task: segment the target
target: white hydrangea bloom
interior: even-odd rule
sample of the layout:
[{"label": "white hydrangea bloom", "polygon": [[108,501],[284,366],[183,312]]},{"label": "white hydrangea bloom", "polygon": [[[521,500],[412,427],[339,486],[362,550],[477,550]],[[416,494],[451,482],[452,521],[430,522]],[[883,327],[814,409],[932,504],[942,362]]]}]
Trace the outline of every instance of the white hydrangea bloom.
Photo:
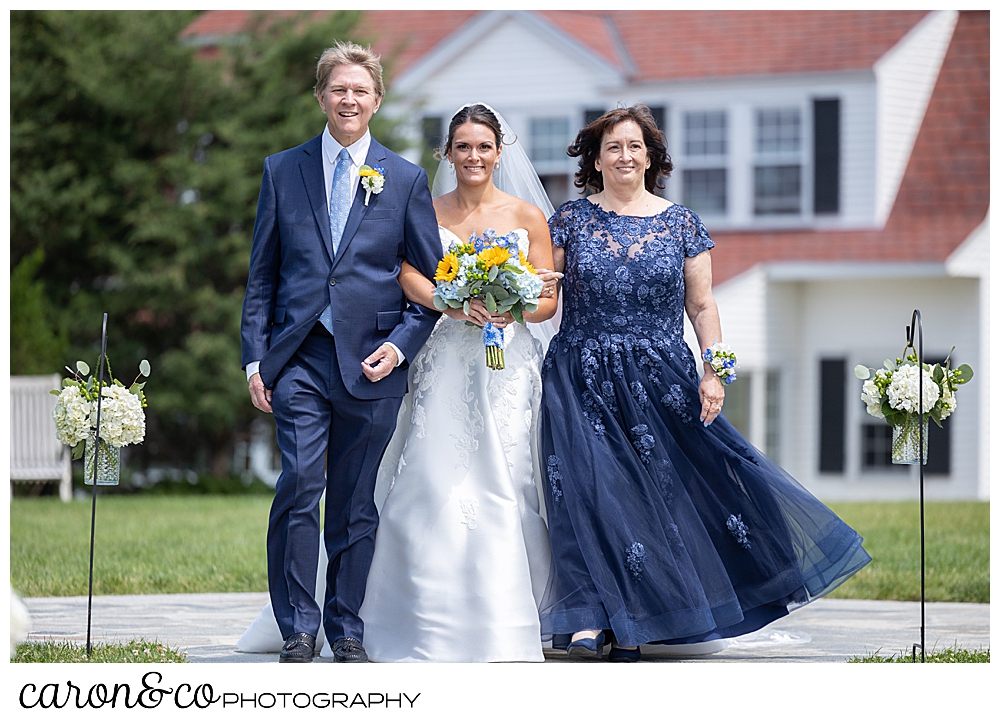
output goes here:
[{"label": "white hydrangea bloom", "polygon": [[[893,409],[917,414],[919,410],[918,387],[918,366],[905,365],[896,370],[892,376],[892,380],[887,390],[890,405]],[[925,413],[929,412],[940,397],[940,390],[928,371],[923,370],[923,409]]]},{"label": "white hydrangea bloom", "polygon": [[74,446],[85,439],[90,432],[91,405],[83,395],[78,387],[74,385],[68,385],[62,389],[58,397],[53,414],[58,440],[63,444]]},{"label": "white hydrangea bloom", "polygon": [[881,419],[885,418],[881,408],[881,401],[879,392],[873,380],[870,379],[864,382],[861,398],[866,404],[868,414],[874,417]]},{"label": "white hydrangea bloom", "polygon": [[544,283],[541,278],[536,275],[528,273],[523,273],[518,278],[522,293],[522,297],[531,301],[537,301],[543,287]]},{"label": "white hydrangea bloom", "polygon": [[[121,386],[113,385],[102,390],[101,422],[101,438],[113,446],[119,447],[143,442],[145,432],[145,418],[139,397]],[[92,405],[91,424],[96,427],[97,405]]]}]

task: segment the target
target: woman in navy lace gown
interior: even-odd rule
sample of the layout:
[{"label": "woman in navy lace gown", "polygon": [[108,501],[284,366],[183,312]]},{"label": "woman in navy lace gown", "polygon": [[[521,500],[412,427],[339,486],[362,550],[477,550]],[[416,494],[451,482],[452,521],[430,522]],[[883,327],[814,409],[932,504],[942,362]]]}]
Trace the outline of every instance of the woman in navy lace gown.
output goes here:
[{"label": "woman in navy lace gown", "polygon": [[660,133],[645,105],[609,112],[583,129],[568,152],[580,160],[576,183],[594,194],[562,205],[549,220],[557,270],[565,271],[562,323],[548,350],[542,370],[541,442],[546,468],[546,503],[555,570],[540,611],[543,634],[573,634],[569,654],[597,655],[611,642],[611,661],[638,661],[640,645],[693,643],[735,636],[756,630],[836,587],[870,561],[857,534],[771,460],[750,445],[721,414],[724,386],[707,363],[700,381],[694,357],[683,338],[683,313],[687,312],[703,350],[722,338],[718,310],[711,293],[711,239],[699,218],[690,210],[653,195],[659,179],[673,168]]}]

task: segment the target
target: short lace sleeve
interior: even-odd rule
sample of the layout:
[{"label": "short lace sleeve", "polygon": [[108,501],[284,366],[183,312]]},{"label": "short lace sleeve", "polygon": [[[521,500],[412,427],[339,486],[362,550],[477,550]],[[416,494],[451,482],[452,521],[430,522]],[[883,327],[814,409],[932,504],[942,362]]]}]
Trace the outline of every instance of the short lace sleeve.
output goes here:
[{"label": "short lace sleeve", "polygon": [[571,235],[571,230],[573,219],[573,204],[571,201],[563,204],[555,211],[549,221],[549,225],[550,233],[553,245],[560,248],[565,248]]},{"label": "short lace sleeve", "polygon": [[701,220],[694,212],[689,209],[684,208],[681,222],[685,253],[686,257],[693,257],[707,250],[714,248],[715,244]]}]

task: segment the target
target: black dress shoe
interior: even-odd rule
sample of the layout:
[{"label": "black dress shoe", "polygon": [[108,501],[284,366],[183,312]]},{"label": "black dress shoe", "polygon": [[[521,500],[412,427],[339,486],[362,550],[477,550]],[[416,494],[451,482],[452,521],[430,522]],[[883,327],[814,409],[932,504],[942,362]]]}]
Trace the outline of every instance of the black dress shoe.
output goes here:
[{"label": "black dress shoe", "polygon": [[281,651],[279,657],[279,662],[284,663],[311,663],[315,655],[315,648],[316,640],[314,636],[306,633],[295,633],[287,638]]},{"label": "black dress shoe", "polygon": [[369,661],[365,650],[360,641],[354,638],[340,638],[334,642],[333,651],[335,662],[342,663],[365,663]]}]

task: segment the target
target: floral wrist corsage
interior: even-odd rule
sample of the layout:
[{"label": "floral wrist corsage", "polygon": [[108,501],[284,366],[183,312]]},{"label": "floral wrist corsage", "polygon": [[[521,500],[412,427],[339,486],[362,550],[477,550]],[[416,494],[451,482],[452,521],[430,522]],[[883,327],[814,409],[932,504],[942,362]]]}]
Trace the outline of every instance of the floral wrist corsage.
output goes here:
[{"label": "floral wrist corsage", "polygon": [[731,350],[729,346],[721,342],[717,342],[710,347],[706,349],[702,357],[704,361],[709,363],[713,370],[723,383],[727,385],[733,383],[737,378],[736,370],[737,364],[736,356]]},{"label": "floral wrist corsage", "polygon": [[377,195],[382,192],[385,181],[385,169],[379,165],[374,166],[362,165],[359,170],[359,175],[361,179],[361,183],[366,192],[364,204],[368,205],[370,197],[373,193]]}]

